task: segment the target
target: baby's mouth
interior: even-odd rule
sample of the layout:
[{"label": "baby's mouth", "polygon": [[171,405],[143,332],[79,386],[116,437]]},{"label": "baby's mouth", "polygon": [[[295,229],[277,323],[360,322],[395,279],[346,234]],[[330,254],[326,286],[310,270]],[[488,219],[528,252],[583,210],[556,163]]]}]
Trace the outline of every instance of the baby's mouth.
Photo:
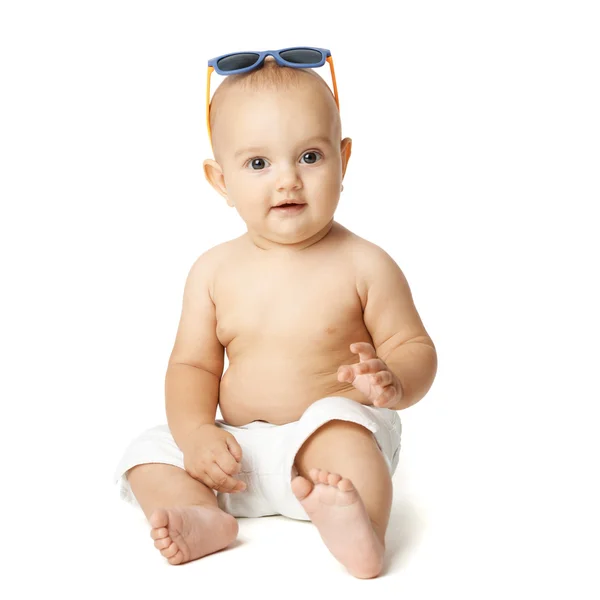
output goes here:
[{"label": "baby's mouth", "polygon": [[276,205],[274,205],[270,208],[300,208],[306,205],[306,203],[305,202],[290,200],[291,201],[286,201],[283,203]]},{"label": "baby's mouth", "polygon": [[306,204],[304,203],[287,203],[272,207],[276,212],[280,212],[284,214],[293,214],[301,212],[305,208]]}]

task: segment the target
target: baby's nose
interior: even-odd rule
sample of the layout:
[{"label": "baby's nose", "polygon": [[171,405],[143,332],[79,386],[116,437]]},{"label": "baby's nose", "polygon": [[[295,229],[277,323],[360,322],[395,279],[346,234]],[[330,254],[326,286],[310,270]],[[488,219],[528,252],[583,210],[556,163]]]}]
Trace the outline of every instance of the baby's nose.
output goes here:
[{"label": "baby's nose", "polygon": [[277,183],[277,192],[283,192],[287,190],[296,190],[301,188],[301,180],[298,173],[294,167],[290,167],[281,170],[278,176]]}]

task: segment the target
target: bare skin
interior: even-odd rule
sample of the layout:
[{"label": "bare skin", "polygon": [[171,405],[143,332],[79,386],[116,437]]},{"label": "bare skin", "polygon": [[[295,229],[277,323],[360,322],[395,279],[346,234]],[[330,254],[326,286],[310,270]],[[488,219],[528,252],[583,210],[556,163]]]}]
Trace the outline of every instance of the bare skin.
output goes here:
[{"label": "bare skin", "polygon": [[310,470],[310,480],[298,475],[292,481],[292,490],[317,528],[324,542],[330,551],[348,570],[351,574],[359,578],[370,578],[379,574],[382,568],[385,548],[384,541],[378,537],[373,527],[365,506],[360,496],[350,480],[334,473],[314,468]]},{"label": "bare skin", "polygon": [[[279,425],[296,421],[314,401],[327,396],[343,396],[368,405],[368,401],[351,383],[338,381],[337,374],[340,365],[357,362],[349,348],[350,344],[359,341],[373,342],[362,318],[366,297],[362,269],[366,268],[358,258],[366,252],[369,243],[334,221],[326,236],[308,249],[286,252],[262,250],[255,247],[246,235],[214,248],[217,265],[212,293],[216,308],[218,340],[227,350],[229,365],[221,380],[219,402],[224,421],[236,427],[258,419]],[[272,398],[285,398],[285,402],[272,403]]]},{"label": "bare skin", "polygon": [[153,512],[149,520],[152,527],[151,534],[155,546],[168,561],[172,565],[180,564],[197,559],[222,549],[232,542],[237,532],[237,526],[233,526],[225,513],[216,507],[202,506],[186,506],[167,509],[158,509]]},{"label": "bare skin", "polygon": [[[244,236],[213,248],[213,260],[219,264],[213,284],[213,296],[217,310],[217,336],[228,352],[229,364],[220,384],[220,406],[224,420],[233,425],[241,425],[258,419],[279,424],[298,420],[306,408],[316,400],[330,395],[342,396],[368,404],[362,394],[349,383],[337,381],[337,371],[340,364],[355,362],[356,358],[349,350],[349,345],[357,340],[372,341],[362,319],[363,302],[360,272],[346,259],[354,254],[360,254],[366,242],[334,221],[327,234],[307,251],[271,254],[249,245],[253,243]],[[128,475],[131,486],[152,527],[151,535],[156,547],[171,564],[181,564],[221,549],[232,542],[230,516],[218,508],[212,491],[180,469],[167,465],[142,465],[132,469]],[[352,517],[340,529],[346,536],[358,527],[363,539],[368,525],[371,539],[374,534],[370,526],[364,506],[357,492],[346,489],[350,482],[340,478],[341,488],[335,498],[343,504],[352,499]],[[305,510],[314,516],[317,527],[337,511],[330,506],[324,511],[321,500],[326,501],[322,484],[309,493],[306,479],[297,477],[294,490],[303,495]],[[172,495],[159,498],[147,492],[148,480],[139,476],[140,471],[161,468],[160,478],[163,482],[168,475]],[[305,276],[311,276],[310,294],[301,294],[296,288]],[[327,544],[334,544],[336,524],[321,531]],[[286,398],[286,402],[277,404],[268,401],[275,397]],[[264,295],[265,287],[273,291],[270,299]],[[277,344],[273,343],[272,331],[277,331]],[[242,296],[246,299],[243,305],[234,300]],[[311,353],[302,351],[310,345]]]},{"label": "bare skin", "polygon": [[[216,159],[203,162],[207,179],[246,222],[248,233],[205,252],[190,285],[170,363],[189,366],[219,378],[218,401],[224,421],[235,427],[260,420],[279,425],[298,421],[310,404],[329,396],[341,396],[369,406],[373,403],[348,381],[338,379],[338,367],[358,362],[349,345],[365,341],[382,353],[397,334],[406,340],[426,334],[407,289],[386,287],[392,278],[381,274],[376,287],[372,285],[373,266],[382,262],[375,246],[333,221],[351,148],[350,138],[341,139],[339,114],[332,96],[318,80],[306,75],[300,85],[276,90],[227,87],[219,102],[219,115],[212,131]],[[326,465],[321,453],[309,467],[326,467],[330,470],[304,472],[291,482],[294,493],[314,522],[329,550],[357,577],[375,577],[381,569],[392,482],[386,467],[381,467],[382,455],[347,446],[349,432],[341,432],[326,448],[338,448],[336,463]],[[130,485],[151,523],[156,548],[173,564],[189,561],[226,546],[235,538],[231,517],[215,506],[213,493],[181,468],[169,487],[157,473],[160,465],[141,465],[130,470]],[[178,420],[181,428],[202,413],[194,403],[200,389],[191,387],[192,378],[179,378],[178,392],[172,394],[170,426]],[[300,211],[281,212],[275,205],[286,202],[304,206]],[[230,364],[222,375],[224,349]]]},{"label": "bare skin", "polygon": [[197,559],[225,548],[236,539],[238,531],[237,520],[218,508],[216,496],[212,490],[193,478],[184,470],[171,465],[161,464],[143,464],[130,469],[127,476],[133,491],[151,525],[151,535],[155,546],[170,564],[176,565]]},{"label": "bare skin", "polygon": [[[373,342],[362,317],[366,300],[364,271],[368,266],[368,243],[334,221],[327,234],[311,247],[299,252],[264,252],[244,236],[211,249],[215,276],[211,288],[217,319],[216,336],[228,352],[229,366],[220,382],[220,408],[226,422],[238,426],[257,420],[280,424],[296,421],[314,401],[327,396],[343,396],[368,405],[365,396],[350,384],[337,379],[339,365],[357,362],[348,346],[358,340]],[[133,490],[150,521],[155,546],[171,564],[180,564],[222,549],[233,541],[231,517],[217,507],[212,491],[180,469],[166,465],[142,465],[131,470],[129,478]],[[304,507],[330,551],[355,577],[365,578],[377,576],[383,563],[385,527],[376,530],[362,499],[349,478],[318,469],[311,479],[299,476],[292,481],[292,490]],[[159,467],[179,471],[181,478],[170,486],[171,496],[158,498],[155,493],[144,499],[145,479],[134,477],[137,469]],[[377,521],[387,523],[387,516],[372,510]],[[273,403],[271,398],[285,398],[285,402]],[[311,286],[299,284],[309,278]]]}]

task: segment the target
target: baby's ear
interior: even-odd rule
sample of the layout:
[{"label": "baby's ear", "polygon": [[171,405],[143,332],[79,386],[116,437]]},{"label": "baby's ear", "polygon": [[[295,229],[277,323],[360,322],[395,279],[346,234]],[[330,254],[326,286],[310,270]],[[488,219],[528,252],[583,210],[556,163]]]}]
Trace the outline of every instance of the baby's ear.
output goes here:
[{"label": "baby's ear", "polygon": [[352,142],[351,138],[345,138],[341,143],[341,148],[342,170],[342,178],[344,177],[348,162],[350,158],[351,154],[352,146]]},{"label": "baby's ear", "polygon": [[228,198],[223,171],[220,165],[214,159],[206,159],[203,163],[204,172],[207,180],[216,191],[226,199]]}]

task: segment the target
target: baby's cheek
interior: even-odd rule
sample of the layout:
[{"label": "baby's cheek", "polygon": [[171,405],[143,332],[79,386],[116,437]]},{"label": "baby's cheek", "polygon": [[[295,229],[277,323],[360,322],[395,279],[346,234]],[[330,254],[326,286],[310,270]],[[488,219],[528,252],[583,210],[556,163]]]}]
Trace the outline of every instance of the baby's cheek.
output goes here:
[{"label": "baby's cheek", "polygon": [[330,195],[338,198],[341,192],[342,182],[341,174],[336,173],[328,178],[327,186],[327,190]]}]

